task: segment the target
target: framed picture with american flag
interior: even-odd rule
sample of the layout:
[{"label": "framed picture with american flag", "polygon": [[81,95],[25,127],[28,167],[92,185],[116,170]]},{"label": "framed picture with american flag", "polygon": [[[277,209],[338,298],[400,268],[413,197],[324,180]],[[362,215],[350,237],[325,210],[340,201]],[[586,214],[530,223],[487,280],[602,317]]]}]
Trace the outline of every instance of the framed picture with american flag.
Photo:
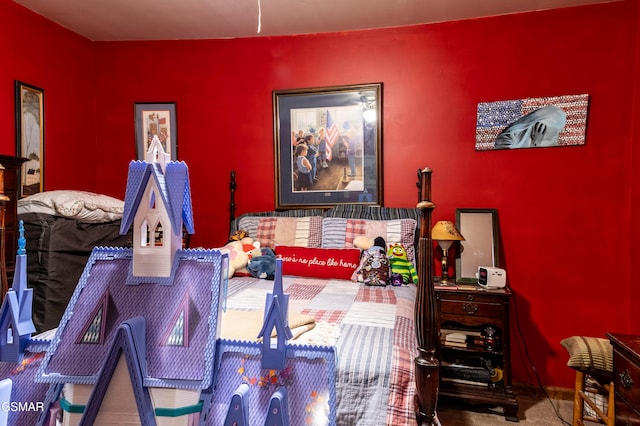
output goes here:
[{"label": "framed picture with american flag", "polygon": [[277,90],[273,92],[276,209],[315,207],[330,207],[340,204],[359,204],[382,205],[382,169],[381,158],[382,134],[381,130],[382,116],[382,83],[302,89]]},{"label": "framed picture with american flag", "polygon": [[543,147],[555,147],[584,145],[586,140],[586,130],[589,100],[589,94],[580,94],[576,95],[565,95],[479,103],[477,113],[476,140],[476,151]]},{"label": "framed picture with american flag", "polygon": [[168,102],[166,103],[135,103],[135,135],[137,160],[144,160],[149,147],[154,137],[157,136],[166,154],[170,155],[171,160],[177,161],[177,135],[176,102]]}]

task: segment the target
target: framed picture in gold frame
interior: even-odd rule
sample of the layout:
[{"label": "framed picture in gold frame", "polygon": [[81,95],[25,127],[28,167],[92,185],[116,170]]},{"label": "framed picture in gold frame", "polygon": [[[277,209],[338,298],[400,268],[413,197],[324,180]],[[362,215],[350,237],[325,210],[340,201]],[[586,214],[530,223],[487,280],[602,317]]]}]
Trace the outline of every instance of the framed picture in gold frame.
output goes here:
[{"label": "framed picture in gold frame", "polygon": [[273,91],[276,209],[315,207],[330,207],[339,204],[359,204],[382,205],[382,129],[382,83],[286,90]]}]

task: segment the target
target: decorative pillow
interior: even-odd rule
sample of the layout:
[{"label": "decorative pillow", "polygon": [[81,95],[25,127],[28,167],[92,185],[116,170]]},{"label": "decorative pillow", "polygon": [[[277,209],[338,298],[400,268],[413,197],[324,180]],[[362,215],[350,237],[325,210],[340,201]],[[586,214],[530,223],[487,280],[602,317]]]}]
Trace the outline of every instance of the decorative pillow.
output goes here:
[{"label": "decorative pillow", "polygon": [[413,264],[415,255],[414,242],[416,227],[416,220],[412,219],[400,219],[381,221],[372,220],[333,218],[324,218],[322,230],[322,242],[321,246],[324,248],[348,248],[353,247],[353,242],[356,236],[380,237],[384,238],[387,244],[398,243],[402,244],[406,249],[408,258]]},{"label": "decorative pillow", "polygon": [[292,210],[276,211],[250,212],[242,214],[232,221],[232,232],[239,230],[245,230],[249,236],[255,239],[256,237],[258,223],[261,218],[268,217],[296,217],[319,216],[323,215],[323,209],[290,209]]},{"label": "decorative pillow", "polygon": [[613,349],[608,339],[601,338],[578,336],[574,336],[565,339],[560,342],[563,347],[569,352],[570,357],[567,363],[568,366],[577,370],[600,377],[610,378],[613,370]]},{"label": "decorative pillow", "polygon": [[420,225],[420,221],[421,215],[420,211],[416,208],[382,207],[378,206],[354,204],[339,204],[327,210],[321,215],[326,218],[330,217],[334,217],[352,219],[359,219],[383,221],[401,219],[412,219],[416,221],[416,237],[413,244],[415,247],[417,244],[417,235]]},{"label": "decorative pillow", "polygon": [[258,223],[262,217],[258,216],[244,216],[239,218],[237,222],[237,226],[238,230],[244,230],[249,237],[256,239],[257,233]]},{"label": "decorative pillow", "polygon": [[57,190],[37,193],[21,199],[17,202],[19,214],[32,212],[45,213],[77,220],[89,223],[99,223],[112,221],[123,218],[124,201],[105,195],[86,191],[68,190]]},{"label": "decorative pillow", "polygon": [[320,247],[322,220],[322,216],[312,216],[299,218],[285,217],[262,217],[258,222],[255,239],[260,242],[261,246],[275,249],[276,245],[294,246],[301,247]]},{"label": "decorative pillow", "polygon": [[285,275],[292,275],[328,279],[339,279],[350,280],[355,270],[358,266],[361,251],[355,248],[349,249],[337,249],[309,248],[285,246],[277,245],[275,251],[277,256],[282,259],[282,273]]}]

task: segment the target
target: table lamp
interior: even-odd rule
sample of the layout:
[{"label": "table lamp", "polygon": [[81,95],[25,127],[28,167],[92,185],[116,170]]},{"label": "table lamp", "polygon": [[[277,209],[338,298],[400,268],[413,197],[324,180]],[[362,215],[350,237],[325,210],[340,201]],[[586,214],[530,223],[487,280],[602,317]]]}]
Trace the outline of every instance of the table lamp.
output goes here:
[{"label": "table lamp", "polygon": [[441,264],[442,268],[441,283],[446,284],[454,282],[449,280],[448,269],[448,251],[454,241],[465,241],[464,237],[459,232],[451,221],[438,221],[432,229],[432,240],[438,241],[438,244],[442,251],[442,257]]}]

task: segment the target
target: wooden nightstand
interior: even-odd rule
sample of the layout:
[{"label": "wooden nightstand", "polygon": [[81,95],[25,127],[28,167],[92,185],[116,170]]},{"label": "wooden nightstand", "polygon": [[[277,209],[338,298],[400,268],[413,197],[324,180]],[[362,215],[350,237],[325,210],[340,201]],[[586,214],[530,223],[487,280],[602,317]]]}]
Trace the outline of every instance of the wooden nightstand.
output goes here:
[{"label": "wooden nightstand", "polygon": [[[505,419],[518,422],[518,404],[512,390],[510,347],[510,301],[512,294],[509,289],[486,290],[478,286],[466,286],[462,289],[455,286],[436,286],[435,290],[438,307],[441,337],[438,357],[441,363],[440,372],[440,397],[441,401],[452,400],[461,400],[468,404],[498,406],[503,408]],[[452,341],[461,339],[463,334],[466,338],[464,343]],[[447,333],[452,340],[448,342]]]},{"label": "wooden nightstand", "polygon": [[613,378],[615,393],[615,425],[640,425],[640,336],[629,335],[614,333],[607,333],[613,348]]}]

